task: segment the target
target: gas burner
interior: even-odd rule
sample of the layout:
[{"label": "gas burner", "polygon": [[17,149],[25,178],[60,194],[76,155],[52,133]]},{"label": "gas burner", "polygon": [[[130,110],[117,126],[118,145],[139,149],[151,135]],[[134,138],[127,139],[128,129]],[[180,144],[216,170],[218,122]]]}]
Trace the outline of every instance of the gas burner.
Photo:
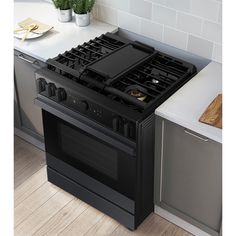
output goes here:
[{"label": "gas burner", "polygon": [[125,91],[127,93],[131,96],[135,97],[136,98],[141,101],[144,101],[147,97],[148,96],[144,93],[147,92],[146,89],[143,88],[139,86],[135,85],[130,85],[132,86],[128,86]]},{"label": "gas burner", "polygon": [[[144,84],[151,88],[156,89],[157,89],[157,87],[159,83],[159,81],[158,81],[154,79],[151,81],[146,81]],[[153,81],[155,80],[155,82]]]},{"label": "gas burner", "polygon": [[133,89],[135,90],[131,90],[127,93],[130,95],[136,98],[141,101],[144,101],[146,99],[147,95],[143,94],[142,92],[137,89]]},{"label": "gas burner", "polygon": [[157,84],[159,83],[159,81],[155,79],[152,79],[152,83]]}]

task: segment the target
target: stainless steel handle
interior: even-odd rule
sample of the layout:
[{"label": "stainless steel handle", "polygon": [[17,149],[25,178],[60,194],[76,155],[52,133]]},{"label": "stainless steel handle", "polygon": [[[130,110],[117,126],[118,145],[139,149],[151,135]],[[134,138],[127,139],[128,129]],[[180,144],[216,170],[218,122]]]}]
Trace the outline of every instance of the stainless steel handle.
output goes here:
[{"label": "stainless steel handle", "polygon": [[160,172],[160,194],[159,198],[160,198],[159,200],[161,203],[162,199],[162,192],[163,176],[163,164],[164,148],[164,138],[165,126],[165,122],[166,121],[162,120],[161,133],[161,157]]},{"label": "stainless steel handle", "polygon": [[187,134],[197,138],[201,140],[206,142],[210,140],[208,138],[204,138],[199,136],[195,134],[190,132],[189,130],[185,129],[184,128],[184,132]]},{"label": "stainless steel handle", "polygon": [[18,58],[23,60],[31,64],[33,64],[38,60],[34,60],[32,61],[24,57],[23,54],[20,54],[19,53]]}]

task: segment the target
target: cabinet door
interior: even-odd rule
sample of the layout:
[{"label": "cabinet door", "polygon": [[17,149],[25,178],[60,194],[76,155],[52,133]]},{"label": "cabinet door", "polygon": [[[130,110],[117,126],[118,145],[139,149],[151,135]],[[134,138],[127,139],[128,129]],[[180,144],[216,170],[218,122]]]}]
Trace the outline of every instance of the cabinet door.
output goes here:
[{"label": "cabinet door", "polygon": [[36,97],[36,88],[35,77],[34,72],[43,64],[33,58],[19,52],[15,51],[14,54],[14,61],[15,77],[17,92],[19,100],[20,113],[21,119],[21,125],[23,129],[27,131],[31,134],[35,134],[43,137],[43,129],[42,120],[41,109],[34,104],[34,100]]},{"label": "cabinet door", "polygon": [[184,216],[184,219],[192,223],[196,223],[198,227],[211,233],[214,231],[219,232],[221,224],[222,192],[222,148],[221,144],[215,142],[169,121],[163,120],[162,123],[162,153],[160,166],[162,174],[161,179],[161,184],[160,205],[169,210],[173,208],[173,213],[179,213],[179,216]]},{"label": "cabinet door", "polygon": [[21,127],[20,113],[19,109],[19,105],[17,91],[16,86],[15,84],[14,91],[14,127],[19,128]]}]

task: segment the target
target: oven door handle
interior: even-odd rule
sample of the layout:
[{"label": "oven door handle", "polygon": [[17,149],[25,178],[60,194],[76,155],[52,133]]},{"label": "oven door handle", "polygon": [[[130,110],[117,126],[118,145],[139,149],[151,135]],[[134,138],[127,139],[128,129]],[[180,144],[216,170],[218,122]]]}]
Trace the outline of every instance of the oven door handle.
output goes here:
[{"label": "oven door handle", "polygon": [[135,147],[131,147],[123,143],[118,140],[111,137],[88,125],[82,121],[80,121],[79,115],[65,107],[63,107],[53,101],[49,100],[45,101],[46,100],[39,97],[35,99],[35,104],[42,108],[43,109],[65,121],[75,126],[89,134],[97,138],[101,139],[101,140],[117,149],[118,149],[130,155],[131,156],[136,156],[136,154]]}]

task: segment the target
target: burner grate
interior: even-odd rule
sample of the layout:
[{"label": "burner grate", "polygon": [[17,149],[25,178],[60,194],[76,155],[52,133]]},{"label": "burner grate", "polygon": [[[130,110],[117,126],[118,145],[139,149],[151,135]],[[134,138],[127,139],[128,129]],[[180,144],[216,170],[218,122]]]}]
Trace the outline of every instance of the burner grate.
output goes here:
[{"label": "burner grate", "polygon": [[189,63],[167,55],[139,42],[130,42],[113,35],[107,34],[96,38],[74,48],[59,55],[56,58],[47,60],[47,65],[48,69],[61,75],[66,79],[72,80],[107,97],[112,100],[127,106],[132,110],[142,112],[148,110],[153,105],[157,106],[192,77],[196,72],[195,66]]},{"label": "burner grate", "polygon": [[47,62],[48,69],[53,71],[62,75],[68,74],[73,76],[80,77],[84,70],[89,64],[99,60],[103,57],[122,47],[125,43],[109,37],[105,35],[100,35],[102,36],[96,38],[76,47],[71,49],[71,50],[59,55],[53,59],[49,59]]},{"label": "burner grate", "polygon": [[[192,65],[184,62],[175,58],[172,58],[158,52],[153,56],[153,57],[144,63],[135,68],[127,74],[122,77],[111,86],[113,87],[122,92],[123,93],[117,93],[121,99],[128,101],[127,95],[131,96],[131,94],[127,92],[127,88],[128,88],[132,85],[142,89],[143,90],[139,92],[145,93],[146,97],[142,102],[143,104],[141,105],[139,100],[137,105],[142,111],[148,106],[154,103],[159,100],[161,100],[163,96],[173,89],[177,85],[182,83],[185,79],[189,77],[196,72],[196,68]],[[123,98],[121,94],[125,94]]]}]

